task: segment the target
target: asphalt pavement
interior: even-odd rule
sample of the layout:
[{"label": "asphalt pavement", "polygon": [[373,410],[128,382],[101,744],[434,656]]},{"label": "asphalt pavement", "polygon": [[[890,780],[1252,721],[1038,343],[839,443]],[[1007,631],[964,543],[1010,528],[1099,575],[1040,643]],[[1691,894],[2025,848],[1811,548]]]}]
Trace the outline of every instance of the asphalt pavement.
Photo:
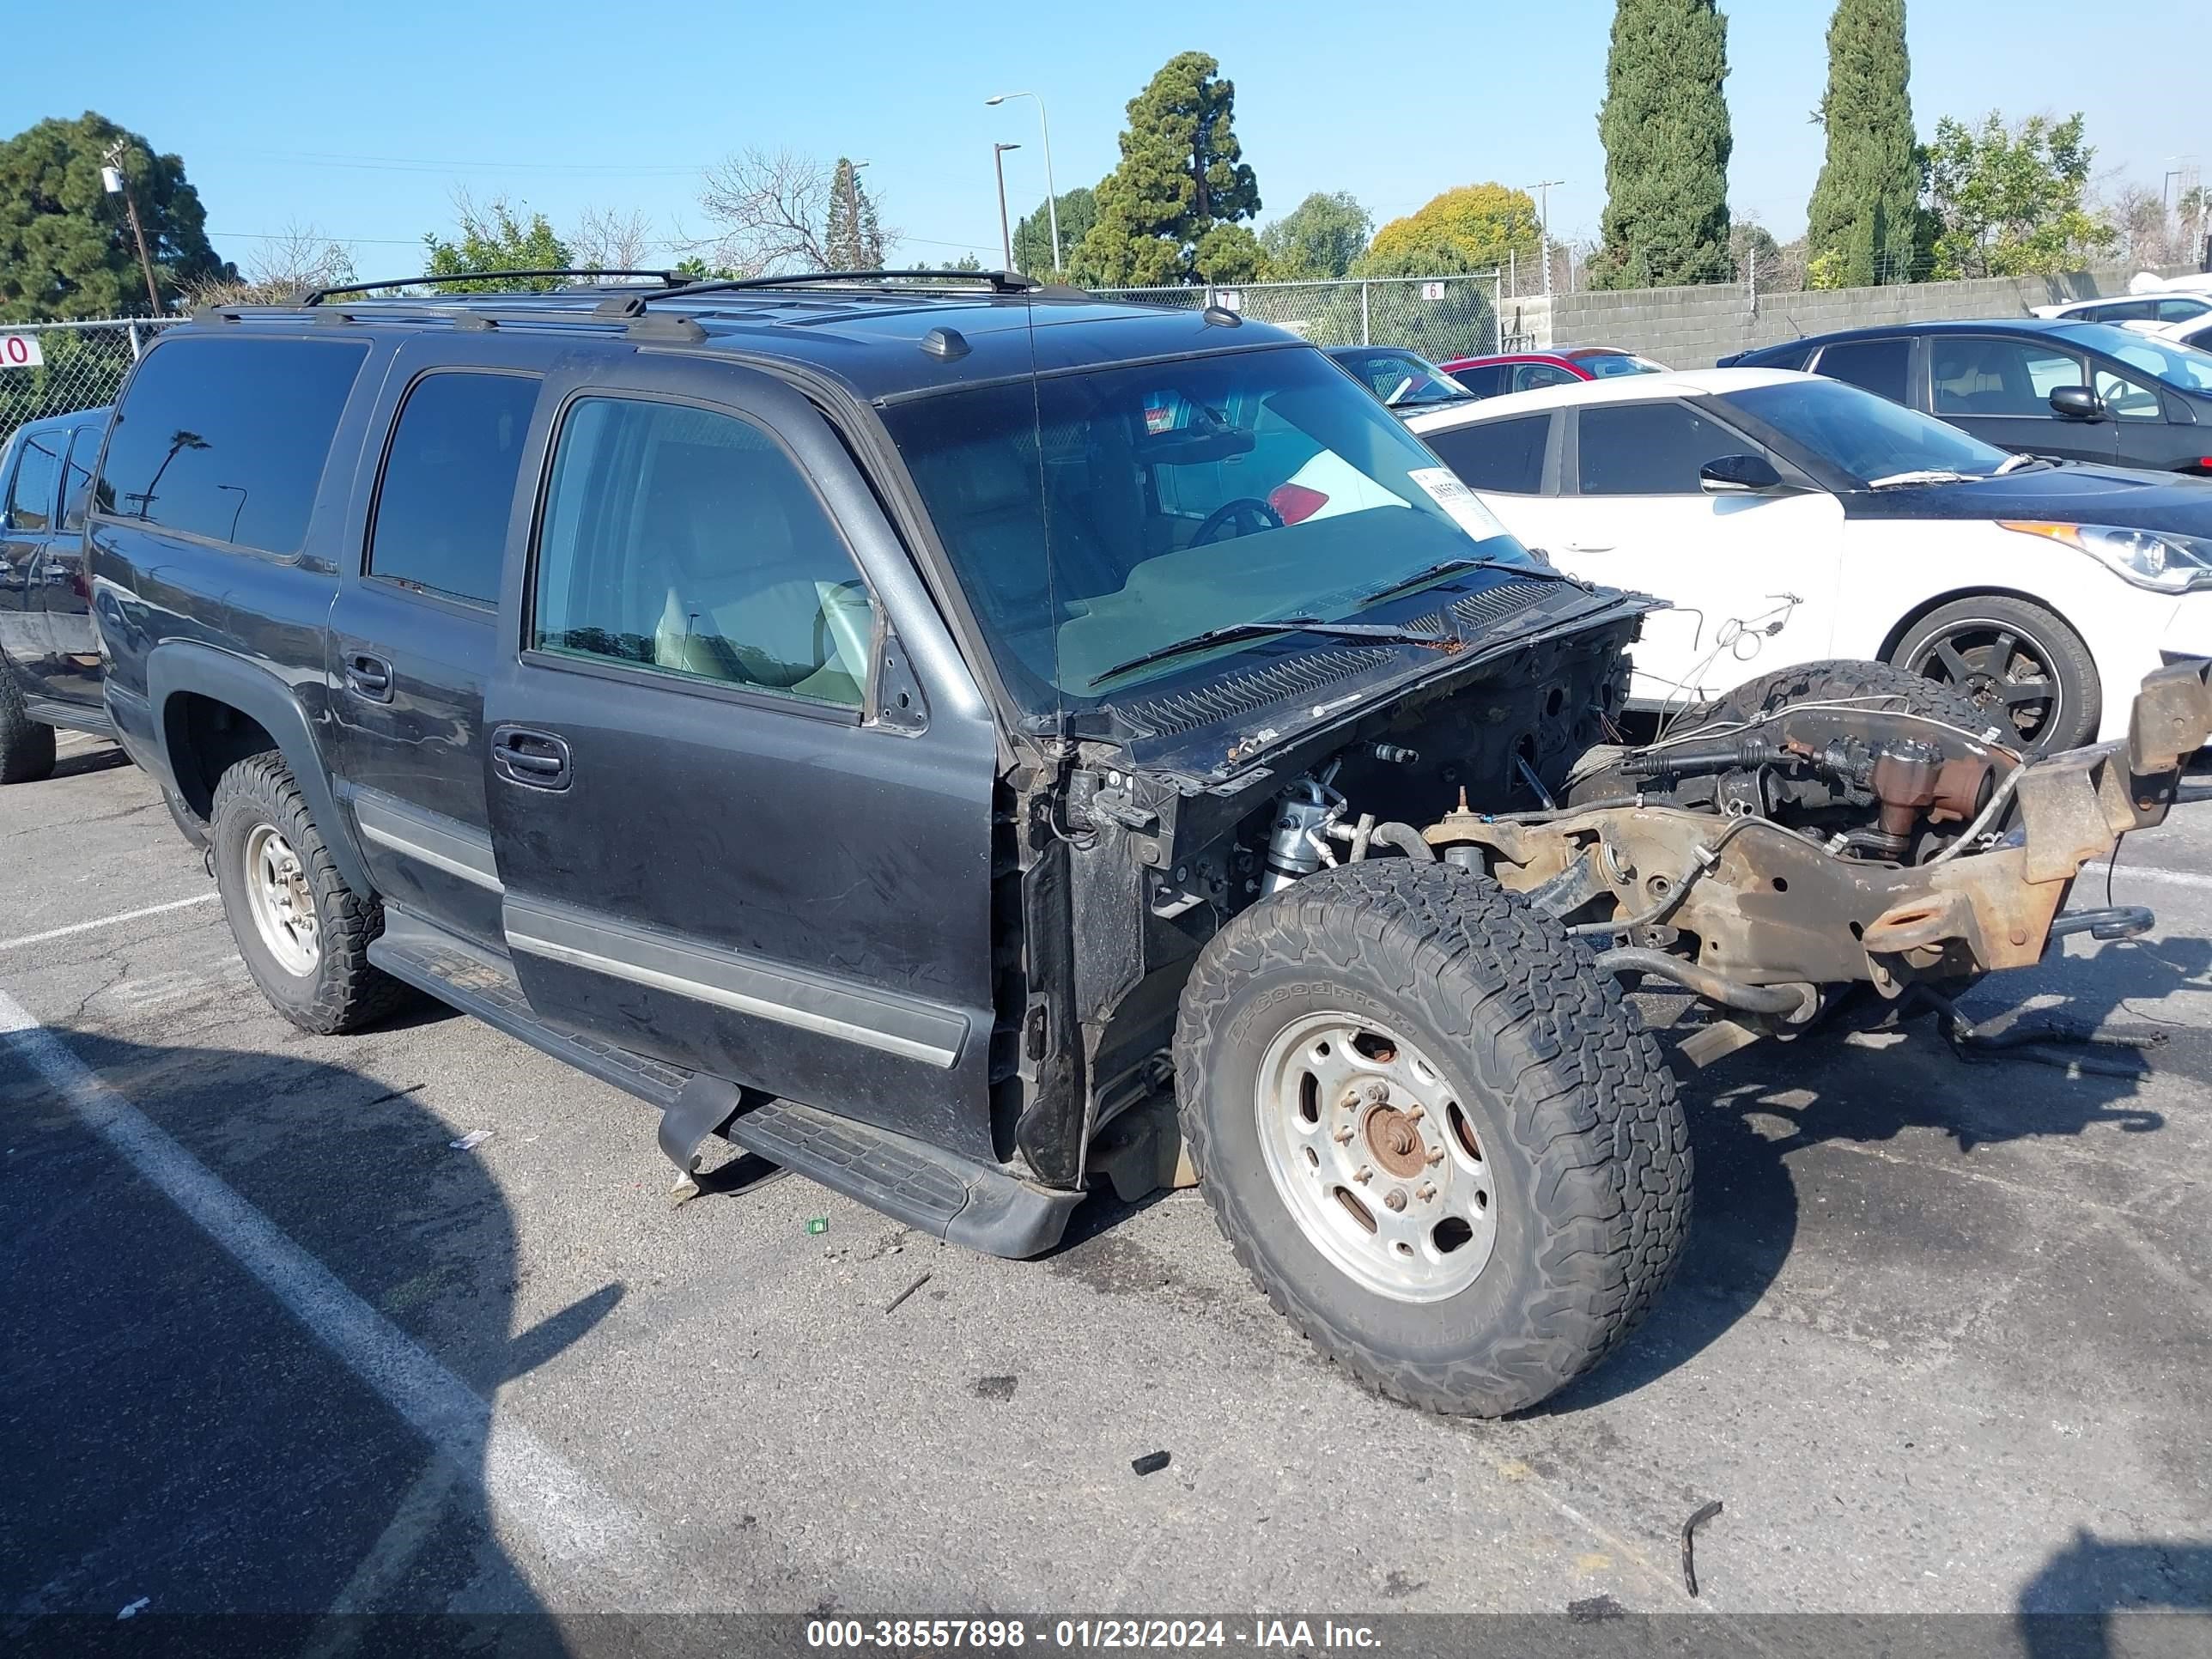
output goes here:
[{"label": "asphalt pavement", "polygon": [[[0,1346],[0,1632],[45,1613],[759,1610],[806,1613],[1329,1609],[1405,1612],[1986,1613],[2212,1607],[2212,806],[2125,844],[2113,893],[2159,912],[2154,935],[2118,945],[2072,939],[2040,969],[1987,981],[1966,1004],[1982,1018],[2045,1010],[2140,1042],[2078,1051],[2091,1069],[1952,1054],[1922,1019],[1899,1030],[1832,1029],[1683,1074],[1698,1156],[1698,1220],[1682,1273],[1627,1348],[1540,1411],[1510,1422],[1447,1421],[1383,1402],[1315,1356],[1237,1269],[1196,1193],[1080,1211],[1070,1243],[1041,1262],[999,1262],[943,1246],[795,1176],[672,1205],[650,1110],[471,1020],[428,1006],[361,1036],[309,1038],[268,1010],[237,960],[208,880],[146,779],[105,744],[70,738],[54,779],[0,791],[0,1205],[7,1245]],[[1678,1529],[1711,1498],[1726,1506],[1698,1533],[1698,1600],[1684,1595]]]}]

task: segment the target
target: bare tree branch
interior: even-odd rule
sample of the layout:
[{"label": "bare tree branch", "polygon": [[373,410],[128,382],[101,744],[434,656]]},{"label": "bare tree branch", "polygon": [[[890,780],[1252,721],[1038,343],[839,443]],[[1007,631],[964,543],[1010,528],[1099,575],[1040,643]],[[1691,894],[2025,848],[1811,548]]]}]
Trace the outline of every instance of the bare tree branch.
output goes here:
[{"label": "bare tree branch", "polygon": [[787,150],[768,151],[754,147],[730,157],[703,176],[699,204],[716,227],[711,245],[716,264],[757,275],[829,268],[824,244],[833,170],[817,161]]},{"label": "bare tree branch", "polygon": [[578,266],[584,269],[617,270],[645,268],[662,243],[653,234],[649,217],[640,210],[622,210],[613,208],[586,208],[566,239]]},{"label": "bare tree branch", "polygon": [[194,306],[283,303],[304,290],[350,283],[356,275],[348,248],[311,224],[289,222],[281,234],[261,240],[257,252],[246,261],[242,277],[208,279],[185,286],[185,298]]}]

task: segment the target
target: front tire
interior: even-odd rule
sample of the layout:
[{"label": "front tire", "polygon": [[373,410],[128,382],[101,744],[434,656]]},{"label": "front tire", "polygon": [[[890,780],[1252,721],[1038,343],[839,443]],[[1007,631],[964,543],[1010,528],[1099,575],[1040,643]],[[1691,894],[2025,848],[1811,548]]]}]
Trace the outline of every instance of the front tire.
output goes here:
[{"label": "front tire", "polygon": [[319,1036],[355,1030],[384,1016],[410,1000],[410,989],[369,964],[367,947],[383,930],[380,902],[356,894],[339,874],[300,791],[277,753],[252,756],[225,770],[214,792],[210,816],[211,860],[228,921],[247,969],[273,1007],[297,1027]]},{"label": "front tire", "polygon": [[6,662],[0,660],[0,785],[40,781],[51,775],[57,763],[55,728],[30,716]]},{"label": "front tire", "polygon": [[1175,1050],[1182,1126],[1219,1228],[1261,1291],[1323,1353],[1386,1395],[1442,1413],[1494,1416],[1535,1405],[1601,1361],[1633,1328],[1671,1275],[1686,1236],[1692,1165],[1685,1116],[1659,1048],[1585,949],[1486,878],[1450,866],[1384,859],[1312,876],[1235,918],[1203,951],[1183,994]]},{"label": "front tire", "polygon": [[2053,753],[2088,743],[2098,730],[2101,711],[2101,686],[2094,659],[2085,643],[2064,621],[2041,605],[2006,596],[1989,595],[1954,601],[1934,610],[1905,634],[1891,659],[1897,666],[1935,681],[1952,693],[1972,700],[1984,720],[2002,728],[2008,742],[2030,754]]}]

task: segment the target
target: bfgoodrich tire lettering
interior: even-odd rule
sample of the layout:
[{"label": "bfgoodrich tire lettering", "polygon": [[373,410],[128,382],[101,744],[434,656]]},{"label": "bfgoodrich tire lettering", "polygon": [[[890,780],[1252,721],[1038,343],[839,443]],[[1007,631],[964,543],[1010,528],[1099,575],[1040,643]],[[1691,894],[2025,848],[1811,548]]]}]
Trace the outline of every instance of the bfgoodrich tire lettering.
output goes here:
[{"label": "bfgoodrich tire lettering", "polygon": [[[1600,1361],[1636,1324],[1670,1277],[1684,1240],[1691,1201],[1692,1158],[1684,1114],[1658,1047],[1583,947],[1486,878],[1451,866],[1382,859],[1314,876],[1240,915],[1203,951],[1184,992],[1175,1050],[1182,1124],[1220,1229],[1261,1291],[1324,1353],[1387,1395],[1440,1412],[1492,1416],[1534,1405]],[[1296,1021],[1332,1012],[1365,1017],[1406,1038],[1442,1073],[1490,1169],[1498,1213],[1490,1255],[1472,1283],[1443,1301],[1394,1299],[1354,1282],[1300,1227],[1267,1169],[1254,1105],[1260,1067],[1275,1037]]]},{"label": "bfgoodrich tire lettering", "polygon": [[[372,1023],[412,999],[409,988],[368,964],[367,947],[383,930],[380,902],[355,893],[340,877],[297,786],[277,753],[252,756],[225,770],[214,792],[210,821],[214,869],[230,928],[250,974],[276,1010],[302,1030],[322,1035],[353,1030]],[[313,963],[302,972],[292,971],[272,951],[255,918],[249,857],[271,843],[271,831],[296,861],[304,899],[312,905],[315,944]]]}]

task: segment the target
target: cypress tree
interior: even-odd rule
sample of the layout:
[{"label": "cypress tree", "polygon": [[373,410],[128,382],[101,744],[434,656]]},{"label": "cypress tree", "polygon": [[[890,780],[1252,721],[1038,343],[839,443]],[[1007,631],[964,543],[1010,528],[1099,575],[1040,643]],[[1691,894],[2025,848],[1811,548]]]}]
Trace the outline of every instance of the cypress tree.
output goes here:
[{"label": "cypress tree", "polygon": [[1826,94],[1815,117],[1826,127],[1826,158],[1808,208],[1808,248],[1828,286],[1859,286],[1911,280],[1914,258],[1920,172],[1909,91],[1910,68],[1905,31],[1905,0],[1838,0],[1828,32],[1829,73]]},{"label": "cypress tree", "polygon": [[1608,288],[1681,285],[1731,279],[1726,173],[1733,145],[1723,84],[1727,75],[1726,21],[1712,0],[1617,0],[1607,64],[1607,93],[1597,120],[1607,155],[1607,200],[1601,222],[1601,250],[1591,263],[1592,286]]},{"label": "cypress tree", "polygon": [[1121,162],[1095,190],[1097,220],[1071,258],[1079,280],[1094,286],[1151,286],[1209,281],[1249,280],[1262,263],[1256,239],[1240,222],[1253,218],[1261,208],[1252,167],[1244,162],[1233,124],[1234,88],[1211,56],[1189,51],[1170,60],[1127,106],[1127,125],[1120,136]]}]

